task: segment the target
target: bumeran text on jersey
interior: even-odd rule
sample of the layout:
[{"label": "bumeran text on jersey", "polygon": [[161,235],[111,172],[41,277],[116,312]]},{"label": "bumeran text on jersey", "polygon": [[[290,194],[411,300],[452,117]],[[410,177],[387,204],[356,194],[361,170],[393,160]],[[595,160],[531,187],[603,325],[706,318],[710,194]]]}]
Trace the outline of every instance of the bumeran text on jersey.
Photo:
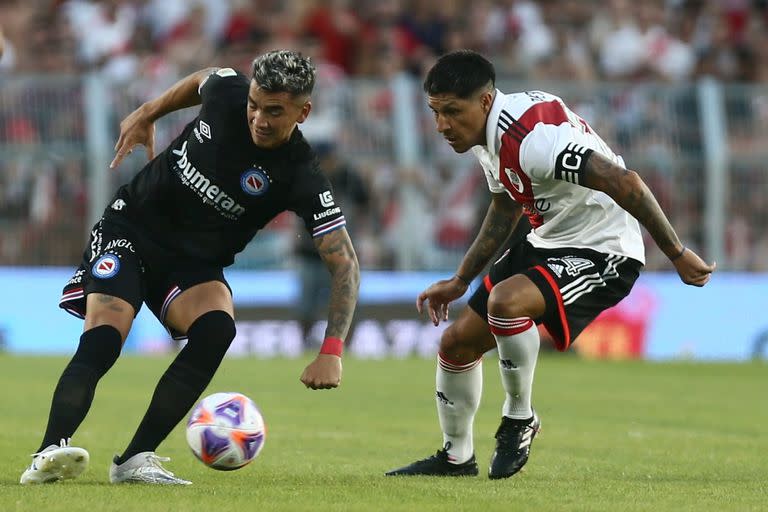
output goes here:
[{"label": "bumeran text on jersey", "polygon": [[240,205],[232,198],[224,192],[216,185],[211,185],[210,180],[197,170],[191,163],[188,158],[187,151],[187,141],[185,141],[180,150],[175,149],[171,152],[179,157],[175,164],[175,169],[183,184],[196,192],[198,196],[202,198],[204,203],[211,204],[224,216],[231,219],[237,219],[245,212],[245,208]]}]

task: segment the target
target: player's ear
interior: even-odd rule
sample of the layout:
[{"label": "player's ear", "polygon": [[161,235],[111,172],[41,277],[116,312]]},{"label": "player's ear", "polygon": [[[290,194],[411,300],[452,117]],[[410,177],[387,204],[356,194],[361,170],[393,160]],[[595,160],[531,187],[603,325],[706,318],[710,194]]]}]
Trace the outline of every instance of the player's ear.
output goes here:
[{"label": "player's ear", "polygon": [[494,92],[496,92],[492,90],[488,90],[483,92],[480,99],[482,107],[484,114],[488,114],[490,112],[493,102]]},{"label": "player's ear", "polygon": [[312,105],[311,100],[308,99],[304,104],[302,107],[300,114],[297,120],[298,123],[303,123],[307,118],[312,108]]}]

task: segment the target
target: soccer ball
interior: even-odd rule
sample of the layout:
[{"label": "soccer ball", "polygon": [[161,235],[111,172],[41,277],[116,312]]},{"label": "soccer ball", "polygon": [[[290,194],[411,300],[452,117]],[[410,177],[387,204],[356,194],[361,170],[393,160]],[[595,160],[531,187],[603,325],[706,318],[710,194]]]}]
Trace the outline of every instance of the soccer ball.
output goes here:
[{"label": "soccer ball", "polygon": [[266,434],[266,427],[262,416],[255,403],[243,394],[231,392],[223,392],[210,395],[201,400],[194,408],[187,424],[186,433],[187,442],[195,456],[209,467],[219,470],[235,470],[247,465],[259,454],[264,445]]}]

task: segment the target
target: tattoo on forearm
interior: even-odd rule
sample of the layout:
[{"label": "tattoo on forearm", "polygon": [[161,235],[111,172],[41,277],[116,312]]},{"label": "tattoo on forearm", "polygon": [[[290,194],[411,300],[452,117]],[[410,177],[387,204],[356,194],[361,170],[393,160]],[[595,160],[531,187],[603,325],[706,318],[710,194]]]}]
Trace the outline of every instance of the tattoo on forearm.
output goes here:
[{"label": "tattoo on forearm", "polygon": [[357,302],[360,278],[358,262],[350,240],[345,230],[341,229],[330,233],[322,238],[317,247],[321,257],[326,263],[332,275],[332,279],[328,309],[328,324],[325,335],[345,339],[350,326]]},{"label": "tattoo on forearm", "polygon": [[680,242],[677,235],[653,194],[650,190],[634,171],[628,170],[616,164],[595,151],[589,157],[585,170],[587,186],[606,192],[623,208],[640,222],[648,231],[659,248],[669,256],[674,255],[679,248]]},{"label": "tattoo on forearm", "polygon": [[665,254],[670,255],[674,253],[680,244],[678,237],[657,201],[645,184],[640,187],[635,187],[627,193],[624,208],[638,220],[648,231],[657,245]]},{"label": "tattoo on forearm", "polygon": [[464,257],[460,268],[464,277],[470,279],[479,274],[509,236],[515,226],[516,220],[510,217],[509,213],[501,210],[492,204],[487,213],[481,228],[477,236]]}]

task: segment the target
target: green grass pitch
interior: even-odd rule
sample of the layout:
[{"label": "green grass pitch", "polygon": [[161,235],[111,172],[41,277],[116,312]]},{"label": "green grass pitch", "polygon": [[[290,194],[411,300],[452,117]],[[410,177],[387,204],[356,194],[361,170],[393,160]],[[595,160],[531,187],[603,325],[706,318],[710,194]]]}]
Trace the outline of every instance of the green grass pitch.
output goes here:
[{"label": "green grass pitch", "polygon": [[180,425],[161,446],[157,453],[173,458],[168,468],[195,484],[185,488],[108,485],[107,473],[111,456],[125,447],[144,411],[155,383],[171,357],[123,357],[101,382],[91,412],[73,440],[91,453],[91,466],[79,479],[45,486],[20,486],[17,482],[41,436],[53,387],[67,359],[0,355],[0,403],[2,407],[0,505],[2,511],[86,511],[90,512],[363,510],[426,511],[472,510],[591,511],[673,511],[768,510],[768,368],[764,363],[716,364],[582,361],[570,355],[545,354],[537,367],[534,403],[544,424],[525,471],[509,480],[491,481],[485,476],[503,396],[494,357],[486,357],[484,398],[475,423],[476,454],[481,467],[481,477],[456,479],[383,477],[385,471],[433,453],[441,444],[434,403],[434,361],[417,359],[373,361],[346,359],[343,387],[332,391],[308,391],[297,380],[307,360],[227,359],[206,392],[239,391],[251,396],[263,410],[268,426],[266,445],[257,461],[236,472],[218,472],[206,468],[190,454]]}]

